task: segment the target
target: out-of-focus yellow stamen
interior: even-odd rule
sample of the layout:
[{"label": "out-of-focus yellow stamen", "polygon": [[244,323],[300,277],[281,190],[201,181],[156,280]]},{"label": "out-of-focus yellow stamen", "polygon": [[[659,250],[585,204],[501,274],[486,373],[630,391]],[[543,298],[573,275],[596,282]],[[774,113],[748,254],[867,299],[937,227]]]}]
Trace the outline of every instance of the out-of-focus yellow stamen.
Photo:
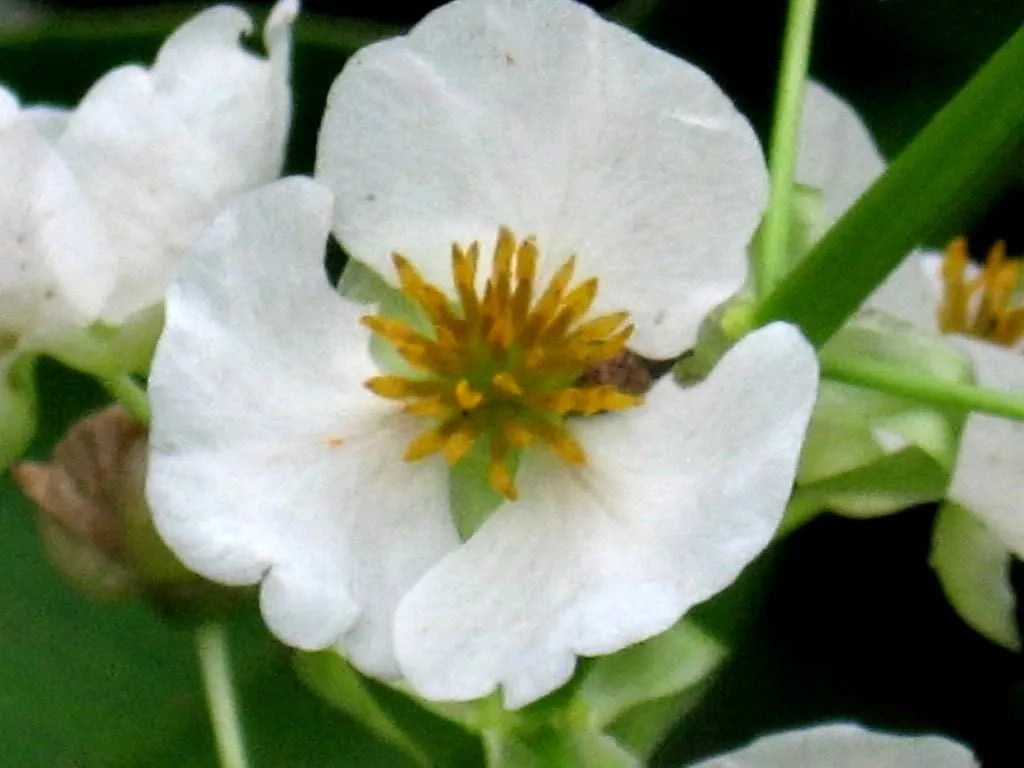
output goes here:
[{"label": "out-of-focus yellow stamen", "polygon": [[1006,346],[1014,345],[1024,334],[1024,307],[1017,292],[1021,268],[1021,259],[1007,259],[1005,243],[999,241],[990,249],[985,263],[973,277],[968,278],[969,253],[966,239],[961,237],[952,241],[946,249],[941,272],[945,292],[937,312],[941,331],[967,334]]},{"label": "out-of-focus yellow stamen", "polygon": [[422,377],[380,376],[369,379],[365,385],[378,396],[405,402],[405,411],[438,419],[436,425],[420,434],[407,447],[404,458],[413,461],[441,452],[451,465],[463,458],[481,436],[489,440],[488,480],[506,499],[518,498],[511,467],[511,453],[532,443],[543,443],[569,464],[584,464],[585,451],[571,435],[565,416],[634,408],[643,398],[608,385],[580,387],[575,382],[589,368],[621,353],[633,330],[624,311],[584,320],[600,288],[594,277],[570,288],[575,268],[574,256],[561,265],[541,292],[537,290],[538,249],[532,237],[519,242],[507,228],[500,229],[488,278],[481,293],[477,289],[479,245],[451,247],[454,300],[425,280],[409,261],[396,253],[393,258],[402,292],[422,309],[432,328],[420,332],[405,322],[381,316],[365,316],[362,323],[393,345],[405,360],[422,372]]}]

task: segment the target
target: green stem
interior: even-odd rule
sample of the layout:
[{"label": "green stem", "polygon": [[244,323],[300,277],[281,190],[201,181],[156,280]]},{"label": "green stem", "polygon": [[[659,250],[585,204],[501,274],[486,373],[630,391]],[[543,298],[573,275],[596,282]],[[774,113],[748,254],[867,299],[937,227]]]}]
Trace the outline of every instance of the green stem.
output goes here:
[{"label": "green stem", "polygon": [[990,197],[995,184],[1018,155],[1024,133],[1024,90],[1021,86],[1021,73],[1024,69],[1024,27],[1020,28],[991,58],[970,82],[944,107],[897,158],[886,172],[824,236],[815,247],[767,296],[759,297],[753,320],[757,326],[779,319],[797,323],[815,346],[822,346],[910,250],[918,245],[942,223],[953,219],[974,200]]},{"label": "green stem", "polygon": [[776,102],[770,149],[771,195],[763,226],[763,247],[755,265],[757,296],[762,298],[768,295],[789,269],[789,234],[798,139],[804,88],[807,72],[817,0],[790,0],[777,88]]},{"label": "green stem", "polygon": [[1007,392],[980,387],[971,384],[934,378],[925,374],[895,369],[883,363],[824,354],[820,355],[822,376],[840,382],[871,388],[938,406],[963,411],[978,411],[1013,419],[1024,420],[1024,397]]},{"label": "green stem", "polygon": [[224,625],[219,623],[208,623],[200,626],[196,631],[196,643],[202,678],[221,768],[247,768],[243,734],[232,681],[227,646],[227,637]]},{"label": "green stem", "polygon": [[133,417],[142,424],[148,427],[151,421],[151,417],[148,398],[145,388],[141,385],[128,373],[109,377],[103,376],[97,377],[104,389],[119,403],[124,406]]}]

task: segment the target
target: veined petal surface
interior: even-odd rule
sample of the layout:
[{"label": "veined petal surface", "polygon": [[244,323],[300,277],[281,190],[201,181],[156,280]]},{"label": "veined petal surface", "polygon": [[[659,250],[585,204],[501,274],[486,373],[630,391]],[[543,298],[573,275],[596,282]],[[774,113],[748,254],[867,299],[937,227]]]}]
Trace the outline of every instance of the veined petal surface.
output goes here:
[{"label": "veined petal surface", "polygon": [[153,415],[148,495],[159,531],[186,564],[210,578],[235,585],[262,582],[261,605],[269,626],[284,642],[307,649],[336,645],[362,670],[385,678],[396,674],[391,637],[392,614],[399,597],[420,574],[458,541],[445,504],[448,477],[440,459],[409,465],[399,458],[414,433],[409,417],[363,389],[362,382],[376,371],[368,354],[368,332],[357,322],[362,310],[338,296],[328,284],[322,263],[331,207],[330,193],[310,180],[287,179],[242,197],[204,234],[168,295],[166,328],[159,345],[150,381]]},{"label": "veined petal surface", "polygon": [[570,254],[578,255],[580,274],[601,279],[595,312],[628,310],[637,324],[631,345],[642,354],[667,358],[692,345],[703,315],[741,287],[746,270],[746,247],[767,200],[767,175],[760,147],[749,124],[706,74],[570,0],[455,0],[431,13],[407,35],[371,45],[351,58],[331,89],[318,146],[317,175],[337,196],[333,232],[352,255],[390,279],[389,255],[396,250],[414,262],[429,281],[447,283],[450,244],[478,241],[487,254],[501,225],[523,238],[535,234],[542,255],[541,272],[545,280]]},{"label": "veined petal surface", "polygon": [[[102,311],[103,320],[114,325],[160,301],[189,244],[233,195],[275,178],[280,173],[290,117],[289,61],[290,57],[290,24],[298,10],[296,0],[281,0],[272,12],[264,32],[269,58],[260,58],[242,49],[238,37],[251,29],[249,17],[236,7],[218,6],[197,15],[174,32],[163,45],[151,69],[130,65],[113,70],[95,83],[66,121],[53,144],[102,218],[109,243],[118,258],[116,283]],[[50,131],[60,128],[51,121]]]},{"label": "veined petal surface", "polygon": [[703,383],[685,391],[666,379],[647,394],[647,403],[636,409],[583,420],[573,427],[588,456],[585,467],[571,468],[541,453],[525,454],[519,475],[520,499],[498,509],[463,546],[433,567],[403,600],[398,610],[396,642],[402,670],[413,686],[428,698],[471,699],[503,686],[506,706],[519,707],[548,693],[571,677],[576,656],[609,653],[665,630],[687,610],[727,586],[772,538],[790,491],[797,456],[816,391],[817,369],[812,349],[794,328],[778,323],[749,335],[726,355]]}]

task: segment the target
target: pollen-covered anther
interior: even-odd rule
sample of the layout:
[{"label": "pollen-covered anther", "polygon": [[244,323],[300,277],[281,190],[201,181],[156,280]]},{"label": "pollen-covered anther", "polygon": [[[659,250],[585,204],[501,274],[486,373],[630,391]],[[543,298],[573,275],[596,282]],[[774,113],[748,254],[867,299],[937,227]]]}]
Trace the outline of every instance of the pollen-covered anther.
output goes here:
[{"label": "pollen-covered anther", "polygon": [[941,272],[944,294],[938,312],[940,329],[946,332],[967,334],[1006,346],[1012,345],[1024,336],[1024,309],[1018,288],[1022,263],[1020,258],[1007,259],[1005,243],[999,240],[990,250],[985,263],[973,277],[968,278],[970,260],[966,238],[957,238],[950,243],[946,250]]},{"label": "pollen-covered anther", "polygon": [[440,452],[452,465],[466,455],[480,437],[489,444],[488,482],[506,498],[516,499],[513,453],[533,443],[542,443],[569,464],[584,464],[586,454],[570,433],[566,417],[572,414],[588,415],[633,407],[643,400],[610,384],[588,387],[577,384],[583,371],[620,353],[633,330],[624,311],[585,319],[600,290],[596,277],[571,286],[577,262],[572,256],[557,268],[545,287],[536,285],[540,254],[534,237],[519,241],[504,227],[496,240],[489,274],[481,290],[477,288],[480,245],[452,246],[453,299],[425,280],[412,263],[397,253],[393,257],[402,293],[421,310],[425,322],[417,325],[381,316],[366,316],[362,322],[423,374],[419,377],[379,376],[366,381],[367,389],[382,397],[403,402],[407,413],[437,418],[440,423],[418,435],[409,445],[403,458],[412,461]]}]

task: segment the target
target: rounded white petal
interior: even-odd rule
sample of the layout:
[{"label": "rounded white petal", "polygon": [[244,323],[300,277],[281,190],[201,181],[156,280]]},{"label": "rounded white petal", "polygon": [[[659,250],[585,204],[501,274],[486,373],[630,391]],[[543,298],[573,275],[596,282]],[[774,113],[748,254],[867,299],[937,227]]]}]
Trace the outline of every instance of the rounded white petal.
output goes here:
[{"label": "rounded white petal", "polygon": [[217,6],[196,16],[168,37],[150,70],[131,65],[113,70],[95,84],[67,120],[55,146],[96,208],[102,211],[109,238],[119,258],[118,282],[104,309],[104,319],[116,325],[134,313],[159,302],[187,247],[216,213],[232,196],[278,176],[282,162],[290,112],[290,97],[287,81],[290,51],[288,25],[295,11],[294,3],[288,0],[277,7],[266,30],[269,59],[258,58],[240,47],[239,36],[251,28],[248,16],[236,8]]},{"label": "rounded white petal", "polygon": [[765,736],[738,750],[697,763],[693,768],[976,768],[978,764],[968,749],[952,740],[935,735],[905,736],[874,732],[854,724],[831,724]]},{"label": "rounded white petal", "polygon": [[684,391],[667,379],[656,385],[640,408],[581,421],[574,429],[589,458],[583,468],[571,468],[542,451],[525,455],[517,478],[521,498],[498,509],[464,545],[431,569],[400,603],[396,625],[396,644],[403,672],[417,691],[431,699],[471,699],[503,685],[506,706],[519,707],[555,689],[571,676],[576,655],[606,654],[663,631],[693,606],[723,589],[767,545],[782,515],[816,389],[818,369],[812,349],[793,327],[777,324],[750,335],[727,354],[704,383]]},{"label": "rounded white petal", "polygon": [[581,5],[567,0],[479,0],[449,3],[430,14],[406,36],[371,45],[351,58],[331,89],[319,142],[316,174],[338,195],[333,231],[352,255],[392,279],[389,255],[395,250],[410,258],[431,281],[449,285],[450,243],[492,245],[499,226],[508,226],[520,237],[536,235],[543,255],[542,274],[550,274],[568,255],[577,254],[579,275],[602,280],[596,311],[625,309],[633,313],[637,329],[632,341],[638,352],[667,357],[692,344],[703,315],[739,288],[746,271],[746,247],[766,202],[767,178],[761,151],[752,129],[717,86],[699,69],[652,46]]},{"label": "rounded white petal", "polygon": [[328,284],[322,261],[331,207],[330,193],[309,180],[287,179],[240,198],[202,237],[168,295],[167,321],[150,377],[153,420],[147,493],[159,531],[185,563],[209,578],[233,584],[263,582],[261,605],[270,628],[287,643],[308,649],[337,643],[363,671],[382,676],[396,675],[391,636],[392,612],[401,594],[425,569],[459,541],[447,513],[447,478],[442,461],[405,463],[400,458],[417,425],[396,408],[365,390],[361,383],[376,372],[368,355],[368,331],[358,324],[361,309],[338,296]]},{"label": "rounded white petal", "polygon": [[823,85],[814,81],[807,81],[805,90],[803,110],[798,141],[796,176],[798,182],[819,189],[823,194],[827,224],[834,222],[848,209],[885,169],[885,161],[879,152],[869,131],[855,111],[844,101]]},{"label": "rounded white petal", "polygon": [[[1020,450],[1024,442],[1024,422],[975,412],[968,416],[947,497],[980,518],[1017,557],[1024,557],[1024,453]],[[950,340],[968,354],[974,364],[976,378],[981,386],[1024,394],[1024,356],[1013,350],[977,339],[951,335]]]}]

